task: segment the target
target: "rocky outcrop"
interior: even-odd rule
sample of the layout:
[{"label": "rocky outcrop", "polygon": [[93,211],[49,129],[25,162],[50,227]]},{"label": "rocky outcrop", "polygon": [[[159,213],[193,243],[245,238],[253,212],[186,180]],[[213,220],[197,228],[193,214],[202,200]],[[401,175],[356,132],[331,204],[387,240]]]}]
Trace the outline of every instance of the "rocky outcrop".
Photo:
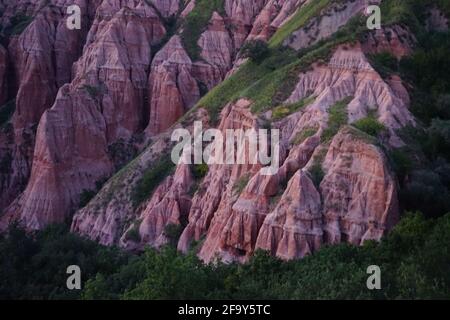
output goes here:
[{"label": "rocky outcrop", "polygon": [[347,108],[348,119],[350,123],[365,117],[370,113],[374,113],[377,117],[390,131],[390,144],[397,146],[403,144],[394,131],[408,124],[414,125],[415,121],[408,109],[409,101],[408,95],[398,78],[394,78],[387,82],[373,69],[364,54],[360,45],[355,46],[341,46],[333,55],[327,64],[316,64],[312,71],[299,74],[299,81],[287,102],[293,103],[308,97],[315,97],[314,102],[309,105],[294,129],[294,133],[305,128],[320,127],[325,128],[328,118],[327,111],[332,105],[346,98],[350,98]]},{"label": "rocky outcrop", "polygon": [[[266,250],[279,257],[286,260],[304,257],[319,248],[324,244],[334,244],[344,242],[360,245],[367,240],[380,240],[383,235],[394,226],[398,219],[397,186],[394,176],[387,166],[387,162],[381,150],[374,146],[368,137],[355,129],[347,127],[340,132],[332,141],[324,161],[321,165],[327,173],[318,191],[305,171],[299,170],[290,181],[287,188],[274,211],[267,215],[259,233],[256,245],[258,249]],[[316,161],[313,157],[311,161]]]},{"label": "rocky outcrop", "polygon": [[162,50],[157,53],[153,61],[149,81],[149,98],[150,104],[149,108],[150,120],[147,129],[150,133],[159,133],[167,129],[191,107],[193,106],[200,96],[199,88],[196,80],[192,75],[192,62],[182,45],[179,36],[173,36]]},{"label": "rocky outcrop", "polygon": [[210,64],[219,68],[222,78],[223,79],[231,67],[233,58],[234,50],[232,40],[226,27],[224,19],[216,12],[214,12],[207,29],[201,36],[198,42],[201,49],[202,47],[201,57]]},{"label": "rocky outcrop", "polygon": [[63,221],[78,205],[80,194],[85,190],[94,190],[96,181],[112,173],[111,164],[107,156],[107,146],[121,138],[128,139],[143,127],[143,115],[144,95],[147,83],[146,68],[148,71],[151,55],[151,45],[159,41],[164,35],[165,31],[156,12],[141,1],[132,9],[128,7],[122,8],[123,3],[115,3],[103,2],[99,9],[99,14],[91,29],[82,57],[74,67],[75,77],[71,84],[62,87],[51,110],[44,114],[40,122],[37,138],[38,144],[34,153],[32,173],[26,190],[7,210],[7,217],[21,220],[28,229],[38,229],[49,223]]},{"label": "rocky outcrop", "polygon": [[410,31],[404,27],[397,25],[384,28],[367,33],[362,44],[364,52],[371,54],[382,53],[389,52],[399,59],[412,53],[414,46],[417,41]]},{"label": "rocky outcrop", "polygon": [[[155,56],[152,62],[149,73],[148,90],[148,116],[149,120],[146,131],[156,138],[171,125],[199,99],[201,90],[211,89],[221,81],[232,65],[236,49],[233,36],[228,27],[230,22],[227,14],[227,18],[222,17],[216,12],[212,17],[205,31],[201,36],[198,43],[201,50],[202,61],[192,61],[182,46],[179,35],[173,36]],[[92,214],[93,209],[79,211],[76,215],[72,227],[74,231],[84,234],[105,244],[115,243],[124,235],[125,229],[130,227],[124,220],[140,216],[142,212],[120,206],[121,210],[120,215],[114,206],[120,205],[116,203],[108,205],[105,214]],[[228,8],[230,13],[245,9],[250,5],[255,13],[249,14],[243,12],[239,13],[246,16],[248,21],[244,37],[248,35],[253,20],[259,12],[251,4],[242,2],[241,4],[236,3]],[[107,16],[104,10],[100,7],[97,14],[103,16]],[[193,0],[189,4],[190,9],[186,8],[184,15],[192,9]],[[95,33],[96,23],[94,22],[90,35]],[[88,43],[93,43],[95,38],[88,36]],[[118,220],[117,224],[113,218],[114,214]],[[128,218],[125,218],[123,212],[127,212]],[[193,205],[197,201],[194,196]],[[241,22],[236,19],[237,23]]]},{"label": "rocky outcrop", "polygon": [[326,174],[320,186],[323,202],[324,232],[324,241],[331,244],[346,242],[358,245],[362,244],[365,240],[380,240],[382,236],[396,224],[399,218],[396,181],[393,174],[387,166],[387,160],[381,150],[366,140],[363,133],[350,128],[345,128],[332,141],[322,166],[326,170]]},{"label": "rocky outcrop", "polygon": [[[229,174],[218,174],[222,169],[210,168],[210,172],[203,182],[204,189],[194,196],[189,217],[189,224],[184,230],[178,244],[179,250],[186,251],[192,241],[205,237],[199,252],[199,257],[207,262],[217,259],[244,262],[258,249],[268,250],[273,254],[285,260],[300,258],[315,251],[323,245],[346,241],[360,245],[366,240],[379,240],[398,220],[397,189],[395,178],[388,167],[383,152],[373,145],[372,138],[353,128],[344,128],[333,140],[322,165],[326,173],[319,189],[315,187],[307,172],[316,158],[312,154],[318,143],[316,135],[305,140],[298,149],[291,150],[290,155],[301,155],[305,157],[294,166],[294,156],[288,157],[276,175],[268,176],[259,175],[257,167],[239,175],[240,179],[235,179]],[[235,188],[243,181],[248,181],[242,191]],[[278,195],[284,183],[288,185],[280,198]],[[298,170],[292,175],[288,174],[293,170]],[[233,166],[232,171],[236,170],[238,166]]]},{"label": "rocky outcrop", "polygon": [[[177,169],[173,176],[168,177],[156,190],[137,221],[141,221],[140,225],[133,224],[124,234],[121,239],[120,243],[122,247],[131,248],[141,247],[148,245],[154,247],[159,247],[165,244],[169,241],[166,229],[169,225],[181,227],[184,221],[186,221],[191,205],[191,200],[188,193],[194,182],[189,165],[180,165]],[[129,239],[129,232],[138,226],[139,237],[139,241]]]},{"label": "rocky outcrop", "polygon": [[[105,245],[111,245],[118,244],[131,249],[138,249],[144,245],[139,240],[130,241],[126,234],[134,227],[137,232],[142,221],[140,217],[147,208],[149,212],[163,204],[176,202],[179,197],[175,197],[173,191],[171,197],[164,198],[167,190],[175,190],[185,198],[183,191],[189,193],[189,189],[180,190],[178,186],[173,188],[170,182],[182,184],[190,179],[184,179],[189,176],[187,172],[182,170],[176,172],[184,174],[180,177],[171,175],[166,181],[164,188],[158,189],[159,196],[155,196],[155,200],[149,199],[142,204],[136,207],[133,200],[135,190],[145,173],[158,161],[170,152],[172,144],[168,143],[171,133],[166,132],[153,137],[154,142],[134,160],[108,181],[90,203],[76,212],[73,218],[71,229],[72,231]],[[208,121],[204,110],[199,110],[192,115],[203,121],[204,126]],[[154,238],[160,237],[165,228],[163,224],[161,224]],[[171,216],[170,212],[164,212],[163,216]],[[168,223],[173,220],[165,219],[163,223]],[[152,200],[154,205],[147,204]]]},{"label": "rocky outcrop", "polygon": [[321,208],[321,197],[307,173],[299,169],[290,181],[277,206],[274,211],[267,215],[259,232],[256,244],[256,248],[268,251],[273,255],[288,260],[288,259],[301,258],[320,248],[323,241],[322,215]]},{"label": "rocky outcrop", "polygon": [[[236,190],[236,186],[244,184],[249,178],[248,174],[255,173],[258,169],[253,165],[248,164],[246,165],[214,165],[210,166],[208,173],[193,198],[191,208],[189,214],[189,221],[181,236],[178,244],[178,248],[183,251],[187,250],[191,242],[200,240],[205,235],[207,230],[215,230],[208,233],[203,252],[207,254],[216,252],[211,248],[217,246],[221,236],[221,230],[227,222],[231,210],[231,206],[239,194]],[[218,127],[224,134],[226,129],[248,129],[256,127],[256,119],[251,113],[249,109],[251,102],[246,100],[239,100],[237,103],[228,105],[221,113],[221,121]],[[210,246],[211,250],[205,249]]]},{"label": "rocky outcrop", "polygon": [[[65,85],[61,90],[56,100],[55,106],[44,114],[38,129],[32,170],[30,180],[24,193],[20,196],[8,207],[7,212],[2,218],[3,223],[12,219],[18,220],[28,229],[40,229],[51,223],[61,223],[66,219],[72,208],[76,207],[79,200],[79,196],[83,190],[91,190],[95,188],[95,182],[112,172],[112,165],[109,160],[105,149],[99,146],[106,146],[106,125],[95,103],[87,92],[73,94],[69,92],[69,85]],[[86,144],[87,139],[92,143]]]},{"label": "rocky outcrop", "polygon": [[275,32],[296,10],[300,6],[308,1],[302,0],[269,0],[259,14],[255,20],[251,31],[248,39],[257,39],[268,40]]},{"label": "rocky outcrop", "polygon": [[[317,157],[316,151],[323,131],[328,125],[328,109],[348,96],[348,121],[351,123],[371,113],[377,114],[379,119],[391,131],[391,144],[401,143],[395,135],[395,129],[415,122],[408,110],[409,98],[399,79],[383,80],[367,60],[360,45],[338,47],[327,64],[321,63],[314,65],[311,71],[300,72],[298,83],[286,103],[295,103],[311,96],[313,101],[302,110],[276,124],[282,131],[282,148],[287,150],[287,156],[280,155],[283,163],[277,175],[270,177],[262,177],[254,173],[247,177],[248,184],[239,195],[221,191],[206,177],[205,182],[212,190],[202,203],[216,203],[215,208],[208,207],[195,211],[195,196],[193,202],[188,224],[181,237],[177,248],[186,252],[190,241],[202,239],[202,233],[206,237],[198,255],[207,262],[218,258],[228,261],[246,261],[256,248],[266,249],[284,259],[300,258],[320,247],[322,243],[334,243],[336,234],[331,230],[340,230],[343,236],[337,241],[348,241],[359,244],[368,239],[378,239],[394,225],[398,214],[395,177],[390,172],[382,153],[368,140],[361,139],[362,133],[343,131],[333,140],[332,147],[344,139],[349,145],[360,146],[354,154],[343,148],[336,159],[331,156],[333,147],[328,151],[326,159],[323,168],[328,174],[317,191],[307,174],[298,170],[308,170]],[[292,142],[299,133],[314,127],[316,134],[293,146]],[[329,209],[338,205],[345,212],[351,212],[350,216],[332,219]],[[354,176],[349,173],[342,174],[339,183],[327,188],[339,171],[348,165]],[[336,204],[328,198],[330,190],[349,190],[346,199],[342,193],[336,196]],[[277,200],[277,192],[284,183],[289,185],[281,198]],[[365,167],[376,168],[377,172],[371,172],[367,177],[361,174]],[[347,202],[356,207],[353,214]],[[271,203],[279,204],[275,209],[271,208]],[[382,221],[378,226],[372,221]],[[290,203],[293,198],[299,201]],[[384,204],[378,207],[373,203]],[[221,194],[214,197],[210,194]],[[340,227],[336,227],[337,220]]]},{"label": "rocky outcrop", "polygon": [[[374,146],[370,138],[355,129],[343,129],[333,140],[330,147],[320,144],[320,137],[328,124],[328,109],[345,97],[352,96],[349,106],[349,122],[353,121],[351,110],[360,112],[359,118],[368,114],[372,106],[376,106],[380,119],[388,128],[391,124],[399,127],[413,120],[407,109],[409,97],[398,79],[383,80],[370,65],[360,45],[338,47],[327,64],[315,64],[310,71],[300,72],[297,85],[285,103],[294,103],[308,97],[314,97],[306,108],[274,124],[281,129],[281,167],[274,176],[262,176],[258,165],[212,165],[192,197],[187,192],[193,182],[188,168],[182,165],[158,187],[145,205],[135,209],[130,207],[130,188],[138,179],[141,165],[133,164],[126,176],[115,177],[111,185],[124,181],[127,185],[117,198],[109,198],[107,204],[101,202],[112,192],[107,188],[90,204],[75,215],[72,230],[106,244],[118,243],[129,249],[139,249],[146,245],[159,246],[167,242],[166,227],[170,225],[184,226],[183,219],[189,218],[178,242],[178,249],[184,252],[188,251],[193,242],[200,241],[199,257],[207,262],[220,258],[225,261],[245,261],[258,249],[268,250],[283,259],[301,258],[326,244],[347,241],[358,244],[368,239],[378,239],[394,225],[398,215],[395,177],[391,174],[382,152]],[[251,100],[241,99],[226,106],[221,114],[220,130],[258,128],[258,118],[250,112]],[[323,169],[326,174],[319,188],[314,185],[308,171],[325,151]],[[316,133],[297,144],[293,143],[298,133],[313,127]],[[405,117],[392,116],[397,112]],[[394,119],[393,123],[382,119]]]},{"label": "rocky outcrop", "polygon": [[233,26],[232,31],[232,35],[235,47],[240,48],[243,44],[252,28],[252,24],[254,20],[264,7],[266,0],[256,0],[252,1],[240,0],[225,0],[224,4],[226,15],[230,18],[230,22]]},{"label": "rocky outcrop", "polygon": [[[351,1],[335,2],[328,6],[317,16],[309,20],[305,26],[294,32],[284,41],[284,45],[287,45],[296,50],[302,49],[317,43],[321,40],[329,37],[350,21],[350,19],[358,14],[363,14],[367,7],[367,1],[363,0],[353,0]],[[379,4],[381,0],[371,1],[375,4]]]},{"label": "rocky outcrop", "polygon": [[[35,136],[37,125],[44,111],[51,107],[55,99],[58,87],[70,81],[72,64],[79,57],[87,31],[89,16],[94,4],[88,4],[85,0],[76,1],[82,10],[82,30],[74,33],[66,28],[65,11],[66,7],[74,2],[59,0],[52,6],[42,4],[37,1],[20,1],[8,4],[2,17],[9,39],[8,51],[10,56],[15,58],[10,60],[9,91],[15,95],[15,111],[11,120],[14,131],[14,142],[7,152],[11,155],[11,164],[9,172],[5,174],[3,181],[7,182],[1,186],[0,209],[6,207],[23,189],[29,177],[32,161]],[[13,22],[18,23],[23,27],[10,26]],[[17,22],[18,17],[24,21]]]}]

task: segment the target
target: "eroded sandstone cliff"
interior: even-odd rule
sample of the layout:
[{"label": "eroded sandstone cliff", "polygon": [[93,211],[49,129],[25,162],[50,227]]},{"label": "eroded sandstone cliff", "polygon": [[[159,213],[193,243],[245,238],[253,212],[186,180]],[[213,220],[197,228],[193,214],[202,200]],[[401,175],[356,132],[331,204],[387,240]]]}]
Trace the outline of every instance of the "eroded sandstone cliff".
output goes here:
[{"label": "eroded sandstone cliff", "polygon": [[[379,240],[398,220],[397,182],[379,142],[389,149],[404,144],[396,130],[417,123],[409,111],[410,97],[399,75],[382,76],[372,65],[370,55],[388,52],[398,59],[412,52],[416,40],[406,26],[393,24],[378,30],[364,32],[357,40],[346,38],[340,42],[332,37],[356,17],[364,13],[366,1],[317,2],[297,0],[224,0],[221,7],[211,9],[203,0],[120,0],[74,1],[83,9],[82,31],[68,30],[65,26],[65,9],[73,1],[53,0],[43,6],[38,0],[1,3],[4,13],[0,21],[8,33],[6,46],[0,48],[0,105],[11,101],[15,108],[0,133],[0,160],[5,169],[0,171],[0,227],[5,228],[14,219],[31,230],[70,220],[72,231],[107,245],[117,244],[128,249],[139,250],[148,245],[158,247],[172,240],[168,229],[176,227],[178,249],[184,252],[196,245],[199,257],[208,262],[218,259],[244,262],[258,249],[266,250],[283,259],[301,258],[326,244],[345,242],[360,244],[369,239]],[[228,129],[281,129],[280,168],[273,176],[264,176],[259,165],[211,165],[202,177],[195,176],[193,165],[180,165],[158,174],[158,183],[148,192],[137,197],[137,191],[162,158],[168,158],[171,150],[170,135],[174,128],[184,127],[191,131],[195,120],[203,122],[204,127],[216,127],[223,132]],[[295,58],[280,71],[273,67],[272,73],[250,83],[238,83],[227,96],[220,90],[245,66],[261,68],[241,55],[240,50],[245,43],[256,39],[270,42],[267,65],[277,66],[277,54],[287,52]],[[385,127],[380,137],[371,137],[350,125],[369,116]],[[271,83],[262,90],[279,92],[265,102],[263,111],[253,109],[258,102],[250,92],[265,82]],[[296,63],[329,39],[328,55],[311,59],[301,68]],[[221,101],[218,125],[212,115],[208,100]],[[17,19],[15,12],[21,12],[23,30],[11,32],[8,26]],[[333,129],[336,110],[345,115],[343,123]],[[284,75],[286,69],[290,82],[284,88],[276,80]],[[432,24],[443,27],[443,21],[434,10]],[[203,19],[207,22],[200,26],[194,24]],[[281,105],[270,105],[268,101],[278,101]],[[84,201],[85,194],[96,195]],[[296,23],[298,28],[286,33]]]}]

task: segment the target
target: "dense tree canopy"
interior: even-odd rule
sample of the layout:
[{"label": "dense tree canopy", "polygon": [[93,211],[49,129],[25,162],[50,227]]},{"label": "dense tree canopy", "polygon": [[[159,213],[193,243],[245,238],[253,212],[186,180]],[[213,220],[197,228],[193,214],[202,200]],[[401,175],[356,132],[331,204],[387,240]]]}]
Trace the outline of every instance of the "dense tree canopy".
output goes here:
[{"label": "dense tree canopy", "polygon": [[[106,248],[69,233],[61,226],[54,226],[30,236],[13,226],[7,235],[0,239],[0,298],[38,299],[67,298],[104,299],[329,299],[446,298],[450,296],[450,275],[448,268],[450,261],[450,213],[438,219],[426,219],[419,213],[406,215],[395,229],[379,243],[369,242],[360,247],[344,244],[323,248],[316,253],[301,260],[284,262],[260,251],[246,264],[227,264],[204,265],[197,259],[194,248],[188,255],[182,255],[171,245],[159,251],[148,249],[140,255],[128,255],[116,249]],[[69,291],[66,287],[66,267],[75,263],[81,267],[83,284],[82,290]],[[366,286],[367,268],[371,265],[377,265],[381,268],[382,290],[369,291]]]}]

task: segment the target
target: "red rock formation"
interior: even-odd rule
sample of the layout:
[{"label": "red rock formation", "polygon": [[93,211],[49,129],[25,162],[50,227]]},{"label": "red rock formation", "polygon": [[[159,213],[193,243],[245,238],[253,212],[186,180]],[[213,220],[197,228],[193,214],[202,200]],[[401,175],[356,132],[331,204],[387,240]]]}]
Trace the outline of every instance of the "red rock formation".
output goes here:
[{"label": "red rock formation", "polygon": [[[210,90],[221,81],[233,63],[236,48],[232,40],[233,38],[228,29],[228,24],[241,23],[238,19],[229,21],[229,17],[222,18],[218,13],[214,13],[205,31],[201,36],[198,42],[203,60],[193,62],[183,49],[178,36],[173,36],[153,60],[149,78],[149,123],[146,131],[154,135],[171,126],[199,97],[198,82],[203,84]],[[93,239],[98,239],[101,243],[110,244],[123,236],[123,228],[125,215],[138,217],[142,214],[138,211],[134,211],[123,204],[116,203],[107,205],[106,211],[99,214],[94,212],[93,208],[80,210],[75,216],[72,229]],[[235,3],[233,10],[242,10],[251,7],[254,13],[248,14],[244,12],[239,13],[247,17],[248,25],[243,31],[242,37],[246,39],[252,23],[258,13],[252,4],[243,2],[241,4]],[[217,206],[217,195],[212,195],[207,203],[199,197],[193,199],[193,207],[197,207],[202,202],[202,206],[209,205],[211,213]],[[192,8],[193,0],[181,15],[185,16]],[[226,185],[228,177],[216,183]],[[119,222],[115,222],[114,215]],[[188,243],[193,238],[189,237]],[[206,226],[209,222],[205,221]],[[159,135],[154,137],[158,139]]]},{"label": "red rock formation", "polygon": [[148,245],[155,247],[159,247],[169,242],[165,233],[167,225],[180,225],[186,220],[190,209],[191,201],[188,193],[193,183],[193,179],[189,165],[180,165],[174,175],[166,179],[155,191],[142,213],[138,221],[142,221],[138,227],[140,238],[139,242],[128,239],[127,235],[130,230],[138,226],[132,225],[128,231],[124,233],[121,239],[121,246],[129,248],[141,247]]},{"label": "red rock formation", "polygon": [[385,28],[368,33],[366,38],[363,43],[363,51],[372,54],[378,53],[389,52],[399,59],[411,53],[416,42],[415,38],[410,31],[400,26],[396,25],[394,26]]},{"label": "red rock formation", "polygon": [[269,0],[259,14],[255,20],[251,31],[248,39],[259,39],[268,40],[275,32],[295,11],[298,6],[306,2],[305,0]]},{"label": "red rock formation", "polygon": [[359,245],[366,240],[378,240],[397,223],[399,217],[398,212],[397,187],[394,174],[387,167],[387,161],[383,153],[379,148],[368,142],[363,133],[351,128],[344,128],[333,140],[323,163],[323,167],[326,171],[326,175],[320,186],[323,202],[324,230],[325,230],[324,241],[330,243],[348,242]]},{"label": "red rock formation", "polygon": [[[82,57],[75,66],[75,77],[70,85],[62,87],[51,110],[43,115],[39,127],[31,177],[25,192],[6,210],[9,218],[20,219],[27,228],[37,229],[49,223],[62,221],[76,208],[82,191],[95,189],[96,180],[112,173],[111,164],[106,154],[107,145],[121,138],[127,139],[134,133],[142,129],[144,97],[147,80],[146,70],[150,66],[151,46],[164,36],[165,31],[155,11],[147,5],[140,3],[134,8],[121,8],[122,3],[103,2],[98,11],[100,12],[91,30]],[[109,18],[103,20],[104,15]]]},{"label": "red rock formation", "polygon": [[266,217],[262,226],[259,232],[255,248],[269,251],[273,255],[288,260],[288,259],[301,258],[311,253],[321,247],[323,235],[322,226],[321,197],[311,180],[305,172],[299,170],[290,181],[276,208]]},{"label": "red rock formation", "polygon": [[235,48],[240,48],[243,44],[252,28],[252,24],[254,20],[264,7],[266,0],[256,0],[252,1],[240,0],[225,0],[225,10],[227,15],[230,19],[233,26],[232,30],[232,34]]},{"label": "red rock formation", "polygon": [[[178,248],[183,251],[187,250],[191,242],[199,240],[209,230],[209,237],[205,242],[206,246],[215,246],[217,242],[217,237],[221,237],[221,232],[212,230],[221,230],[231,210],[231,206],[239,194],[237,194],[234,185],[240,180],[245,181],[245,176],[258,169],[251,165],[211,165],[208,173],[198,191],[194,196],[189,215],[189,222],[179,240]],[[246,100],[240,100],[235,104],[230,104],[222,111],[221,116],[222,119],[218,127],[223,133],[227,129],[246,129],[255,128],[256,124],[256,119],[251,113],[249,109],[250,102]],[[206,255],[209,251],[204,249]]]},{"label": "red rock formation", "polygon": [[[106,139],[105,135],[106,125],[94,101],[87,92],[70,93],[69,85],[65,85],[61,90],[55,102],[55,106],[44,114],[38,129],[32,170],[30,180],[23,194],[16,199],[8,208],[6,216],[2,216],[2,221],[13,219],[19,220],[28,229],[39,229],[51,223],[60,223],[64,221],[71,209],[77,205],[80,193],[84,190],[94,189],[96,181],[112,172],[112,166],[105,151]],[[87,144],[86,140],[92,142]]]},{"label": "red rock formation", "polygon": [[56,1],[54,6],[43,6],[36,1],[20,1],[7,4],[2,20],[8,26],[10,18],[19,13],[33,17],[30,23],[20,35],[12,35],[9,41],[8,53],[13,58],[9,69],[12,73],[8,79],[16,79],[15,83],[10,83],[10,92],[17,92],[15,99],[16,106],[12,121],[14,132],[14,143],[7,152],[11,155],[11,167],[5,178],[6,184],[1,185],[0,210],[9,204],[23,189],[29,177],[31,166],[37,125],[44,111],[51,107],[56,96],[58,87],[71,80],[71,68],[74,61],[79,57],[87,30],[88,16],[93,4],[88,5],[84,0],[76,1],[82,9],[83,28],[78,32],[71,32],[66,28],[65,11],[66,4],[74,4],[67,0]]},{"label": "red rock formation", "polygon": [[147,129],[150,133],[160,133],[168,128],[188,110],[199,99],[200,94],[197,82],[192,75],[192,62],[182,45],[179,36],[174,36],[156,55],[152,63],[152,67],[149,80],[150,120]]},{"label": "red rock formation", "polygon": [[219,68],[223,79],[231,67],[232,63],[234,49],[232,40],[227,29],[223,18],[216,12],[214,12],[207,30],[202,34],[198,42],[201,49],[202,47],[201,57],[210,64]]},{"label": "red rock formation", "polygon": [[[29,229],[40,229],[50,223],[63,221],[76,211],[70,230],[106,245],[118,244],[128,249],[140,249],[146,245],[158,247],[169,241],[164,229],[170,224],[183,225],[189,219],[178,242],[178,249],[186,253],[193,241],[202,241],[198,257],[207,262],[220,258],[226,261],[246,261],[255,250],[264,249],[283,259],[301,258],[327,243],[348,242],[359,244],[368,239],[379,239],[398,220],[397,186],[383,153],[362,132],[349,128],[343,129],[329,144],[321,144],[321,137],[328,124],[328,111],[335,103],[352,96],[347,108],[350,123],[374,113],[389,130],[389,143],[395,147],[403,144],[394,131],[415,121],[408,110],[409,96],[398,75],[384,80],[372,67],[364,54],[389,50],[398,57],[409,53],[415,40],[406,29],[396,26],[373,32],[360,44],[341,46],[334,51],[330,60],[316,63],[309,69],[298,74],[297,84],[285,104],[296,103],[306,98],[311,101],[304,108],[279,121],[272,119],[270,111],[263,115],[251,114],[251,100],[243,98],[227,103],[221,114],[219,130],[259,128],[263,116],[281,131],[280,159],[282,168],[273,176],[263,176],[258,165],[211,165],[207,175],[200,181],[194,181],[189,166],[181,165],[157,187],[151,196],[136,208],[132,203],[134,191],[144,173],[171,147],[169,127],[196,104],[205,89],[211,89],[240,65],[239,49],[247,39],[268,39],[306,0],[225,0],[224,11],[214,12],[198,41],[200,60],[194,61],[183,47],[179,30],[164,44],[160,42],[167,36],[164,24],[176,15],[186,16],[196,3],[191,0],[183,10],[178,0],[78,0],[86,17],[81,33],[66,30],[63,12],[70,0],[53,0],[58,10],[50,8],[37,12],[37,2],[24,0],[7,7],[0,23],[7,23],[16,8],[36,17],[21,35],[10,38],[9,55],[16,57],[12,66],[17,76],[17,110],[13,118],[14,129],[0,135],[0,152],[12,152],[11,172],[0,177],[0,207],[8,205],[0,219],[1,229],[15,218]],[[365,1],[356,0],[333,5],[285,40],[292,48],[301,49],[329,36],[365,7]],[[81,192],[96,189],[96,182],[112,175],[116,167],[107,149],[119,141],[128,141],[143,131],[152,142],[141,155],[108,181],[95,198],[84,208],[78,209]],[[327,152],[322,167],[326,175],[319,187],[314,185],[308,172],[323,152]],[[0,100],[6,101],[5,89],[6,52],[0,48]],[[183,125],[191,126],[194,120],[207,120],[206,110],[199,108],[183,119]],[[315,133],[299,141],[298,136],[313,128]],[[26,183],[31,169],[31,174],[25,191],[11,203]],[[188,193],[195,182],[199,188],[193,196]],[[34,126],[39,123],[34,151]],[[139,239],[128,236],[138,231]]]},{"label": "red rock formation", "polygon": [[339,101],[348,97],[352,98],[348,106],[348,115],[350,123],[365,117],[370,112],[376,112],[378,118],[390,131],[390,143],[397,146],[403,144],[394,131],[408,124],[415,124],[414,119],[408,109],[409,99],[406,91],[400,81],[393,80],[388,84],[371,66],[359,45],[353,47],[341,46],[334,54],[328,64],[316,64],[312,70],[299,75],[299,81],[291,96],[286,102],[291,103],[296,102],[311,96],[317,98],[305,110],[302,116],[298,121],[294,130],[294,134],[303,128],[325,127],[328,119],[327,111],[330,106]]},{"label": "red rock formation", "polygon": [[[170,140],[170,132],[166,132],[154,137],[154,141],[150,147],[144,150],[142,154],[123,169],[106,184],[95,198],[85,207],[76,212],[74,216],[71,228],[72,231],[97,241],[105,245],[119,244],[128,248],[139,248],[142,244],[125,241],[127,232],[134,224],[137,229],[143,220],[138,220],[147,207],[151,212],[162,204],[171,203],[178,201],[179,197],[163,198],[164,189],[160,189],[160,197],[154,198],[155,207],[151,206],[146,202],[136,208],[133,203],[134,190],[145,172],[157,161],[161,159],[161,155],[170,152],[170,148],[171,144],[166,143]],[[186,181],[184,177],[185,171],[177,171],[180,173],[184,173],[182,177],[171,177],[169,181],[175,181],[179,183]],[[194,115],[206,123],[205,112],[201,110]],[[179,190],[179,187],[172,187],[169,182],[164,185],[170,190]],[[184,193],[190,190],[185,188]],[[165,212],[164,215],[169,215],[169,212]],[[166,218],[165,222],[172,221]],[[164,199],[161,202],[156,199]],[[162,236],[158,232],[157,237]],[[160,231],[165,228],[161,227]]]}]

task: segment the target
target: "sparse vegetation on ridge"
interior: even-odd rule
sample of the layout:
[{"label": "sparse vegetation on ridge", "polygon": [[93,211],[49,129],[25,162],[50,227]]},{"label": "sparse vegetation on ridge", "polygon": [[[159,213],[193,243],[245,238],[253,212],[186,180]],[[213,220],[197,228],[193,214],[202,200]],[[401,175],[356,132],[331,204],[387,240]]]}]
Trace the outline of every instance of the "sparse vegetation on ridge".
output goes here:
[{"label": "sparse vegetation on ridge", "polygon": [[276,120],[283,118],[302,109],[306,107],[314,101],[316,97],[312,96],[300,100],[299,102],[298,102],[290,104],[282,105],[278,107],[273,110],[273,119]]},{"label": "sparse vegetation on ridge", "polygon": [[196,0],[194,9],[187,16],[182,26],[183,30],[181,33],[181,37],[184,47],[193,61],[200,59],[200,49],[198,45],[198,41],[202,33],[208,25],[214,11],[216,11],[223,16],[224,12],[224,0]]},{"label": "sparse vegetation on ridge", "polygon": [[138,207],[141,203],[149,198],[156,187],[168,176],[173,172],[175,166],[171,160],[170,156],[164,155],[146,171],[144,173],[142,177],[136,186],[132,194],[132,200],[134,207]]},{"label": "sparse vegetation on ridge", "polygon": [[316,1],[311,1],[307,4],[300,7],[291,19],[284,24],[274,35],[270,40],[268,44],[272,47],[280,46],[286,38],[295,31],[306,25],[312,18],[318,16],[318,14],[333,1],[327,0],[318,0]]},{"label": "sparse vegetation on ridge", "polygon": [[353,126],[362,131],[370,135],[375,137],[379,135],[380,133],[386,129],[384,125],[377,120],[374,115],[368,115],[368,116],[357,121],[351,124],[353,125]]},{"label": "sparse vegetation on ridge", "polygon": [[317,43],[309,48],[296,52],[290,48],[282,47],[271,48],[268,57],[258,64],[250,61],[241,66],[238,71],[213,89],[198,102],[197,106],[205,107],[209,111],[212,122],[218,119],[218,115],[226,103],[235,101],[240,98],[247,98],[253,101],[252,112],[258,113],[280,105],[288,98],[295,87],[300,73],[308,70],[315,61],[327,61],[335,48],[341,44],[351,42],[359,38],[362,33],[367,31],[364,27],[362,18],[358,16],[351,20],[334,35]]},{"label": "sparse vegetation on ridge", "polygon": [[329,118],[327,127],[322,134],[321,138],[323,142],[328,142],[336,135],[340,128],[348,123],[348,117],[347,108],[353,97],[347,97],[342,100],[337,102],[329,108],[328,113]]},{"label": "sparse vegetation on ridge", "polygon": [[296,145],[300,145],[301,144],[308,138],[313,136],[317,133],[318,129],[319,128],[306,128],[301,131],[302,132],[297,133],[293,140],[292,139],[292,144]]}]

